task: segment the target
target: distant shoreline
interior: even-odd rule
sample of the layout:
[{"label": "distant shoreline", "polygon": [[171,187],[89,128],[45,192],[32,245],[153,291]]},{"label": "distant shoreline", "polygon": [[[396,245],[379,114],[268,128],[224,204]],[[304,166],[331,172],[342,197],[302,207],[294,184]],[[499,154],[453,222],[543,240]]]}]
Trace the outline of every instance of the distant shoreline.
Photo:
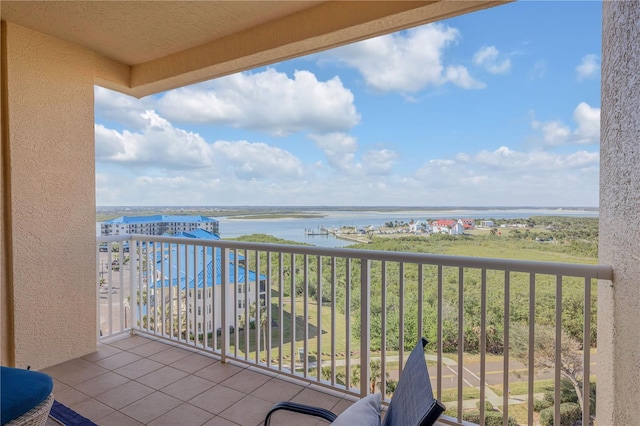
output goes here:
[{"label": "distant shoreline", "polygon": [[218,212],[224,214],[230,211],[321,211],[325,210],[330,211],[422,211],[426,210],[430,211],[467,210],[551,210],[594,211],[599,210],[599,207],[577,206],[457,206],[453,205],[451,206],[96,206],[97,211],[114,210],[122,211],[126,210],[135,211],[191,211],[198,210]]},{"label": "distant shoreline", "polygon": [[323,218],[328,216],[323,214],[299,213],[289,213],[291,214],[284,213],[280,214],[264,213],[266,214],[242,215],[237,215],[228,217],[227,219],[232,220],[254,220],[277,219],[306,219]]},{"label": "distant shoreline", "polygon": [[310,219],[326,217],[330,212],[375,213],[430,213],[434,214],[443,213],[454,213],[462,217],[468,212],[470,213],[479,211],[488,212],[511,212],[526,211],[534,214],[539,211],[564,213],[579,212],[591,213],[600,211],[598,207],[519,207],[491,206],[487,207],[473,206],[441,206],[429,207],[407,206],[233,206],[229,207],[195,206],[174,207],[170,206],[97,206],[96,211],[96,221],[101,222],[122,216],[165,215],[199,215],[216,218],[217,217],[260,220],[265,219],[285,219],[289,218]]}]

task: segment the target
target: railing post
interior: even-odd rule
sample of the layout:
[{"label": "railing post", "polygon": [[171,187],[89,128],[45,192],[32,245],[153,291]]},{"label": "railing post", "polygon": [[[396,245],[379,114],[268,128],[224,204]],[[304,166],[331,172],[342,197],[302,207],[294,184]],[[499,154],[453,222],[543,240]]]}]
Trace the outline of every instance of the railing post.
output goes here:
[{"label": "railing post", "polygon": [[[221,247],[221,293],[221,358],[221,362],[226,363],[226,356],[229,350],[230,339],[229,332],[229,328],[227,322],[227,288],[229,284],[229,253],[227,248]],[[215,271],[215,263],[214,267],[213,271]],[[214,258],[215,260],[215,253]]]},{"label": "railing post", "polygon": [[370,356],[370,267],[370,260],[366,259],[361,259],[361,283],[360,306],[360,379],[360,394],[362,398],[367,395],[369,391],[370,373],[369,374]]},{"label": "railing post", "polygon": [[[135,296],[135,291],[134,287],[137,287],[136,271],[138,270],[137,242],[134,242],[133,238],[129,236],[129,264],[130,272],[129,281],[130,285],[129,304],[129,326],[131,330],[131,334],[135,334],[134,331],[135,317],[137,314],[137,299]],[[122,262],[122,267],[124,267],[124,258]]]},{"label": "railing post", "polygon": [[96,314],[97,336],[98,341],[102,337],[101,322],[101,318],[100,288],[100,284],[102,276],[100,272],[100,242],[96,246],[96,281]]},{"label": "railing post", "polygon": [[585,277],[584,285],[585,289],[584,302],[583,339],[583,409],[582,424],[585,425],[589,424],[590,414],[590,404],[591,400],[590,393],[590,368],[591,330],[591,279]]}]

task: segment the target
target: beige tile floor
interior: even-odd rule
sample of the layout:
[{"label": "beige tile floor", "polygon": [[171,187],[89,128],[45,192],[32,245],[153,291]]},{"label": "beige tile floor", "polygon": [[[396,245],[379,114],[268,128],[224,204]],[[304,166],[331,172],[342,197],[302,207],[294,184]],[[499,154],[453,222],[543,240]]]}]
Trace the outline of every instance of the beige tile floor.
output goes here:
[{"label": "beige tile floor", "polygon": [[[220,362],[205,355],[140,336],[129,336],[101,345],[95,353],[42,370],[54,378],[54,398],[99,425],[186,425],[231,425],[254,426],[261,424],[266,413],[275,402],[289,400],[324,407],[339,414],[352,404],[351,400],[339,394],[332,394],[316,389],[311,385],[284,380],[280,377],[261,373],[244,366]],[[319,419],[280,411],[271,418],[274,425],[322,425],[327,423]]]}]

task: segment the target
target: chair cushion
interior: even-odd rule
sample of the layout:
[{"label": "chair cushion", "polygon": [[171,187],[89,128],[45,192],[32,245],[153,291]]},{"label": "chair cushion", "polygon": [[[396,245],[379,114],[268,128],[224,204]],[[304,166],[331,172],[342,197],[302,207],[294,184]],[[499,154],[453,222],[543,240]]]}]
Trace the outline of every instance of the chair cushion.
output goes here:
[{"label": "chair cushion", "polygon": [[51,394],[53,387],[53,382],[50,376],[39,372],[7,367],[0,367],[0,409],[1,425],[21,416],[42,402]]},{"label": "chair cushion", "polygon": [[381,394],[370,394],[356,402],[339,415],[331,425],[338,426],[380,426],[381,398]]}]

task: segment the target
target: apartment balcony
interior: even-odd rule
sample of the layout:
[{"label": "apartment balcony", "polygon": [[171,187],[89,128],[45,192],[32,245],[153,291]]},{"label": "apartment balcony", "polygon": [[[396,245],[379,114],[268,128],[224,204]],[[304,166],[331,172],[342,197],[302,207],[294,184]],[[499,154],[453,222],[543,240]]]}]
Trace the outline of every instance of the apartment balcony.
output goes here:
[{"label": "apartment balcony", "polygon": [[[476,408],[480,425],[488,416],[515,417],[520,424],[534,424],[539,419],[533,405],[546,387],[560,401],[561,381],[569,364],[576,377],[583,378],[582,393],[587,396],[596,378],[597,355],[595,329],[597,280],[611,280],[611,267],[404,253],[200,240],[136,235],[97,238],[98,320],[101,345],[97,353],[45,370],[54,376],[62,400],[94,420],[118,418],[152,424],[170,424],[173,416],[193,415],[207,424],[258,424],[272,402],[287,399],[320,405],[338,412],[363,395],[383,390],[388,403],[409,351],[421,335],[430,339],[426,354],[435,395],[448,407],[442,422],[461,425],[468,411]],[[588,397],[582,412],[583,425],[593,418]],[[285,413],[278,423],[307,424]],[[270,293],[260,293],[264,286],[251,283],[260,278]],[[559,425],[559,403],[552,406]],[[490,413],[483,402],[490,402],[496,411]],[[106,252],[98,252],[104,242],[110,249]]]},{"label": "apartment balcony", "polygon": [[[43,370],[54,378],[54,395],[57,400],[99,425],[232,425],[254,426],[261,423],[269,408],[276,402],[288,400],[320,406],[339,413],[352,404],[353,398],[343,392],[332,391],[268,371],[229,360],[225,364],[211,354],[148,335],[131,336],[125,334],[101,342],[96,353]],[[290,425],[317,425],[320,419],[292,413],[279,413],[273,416],[273,424]]]}]

